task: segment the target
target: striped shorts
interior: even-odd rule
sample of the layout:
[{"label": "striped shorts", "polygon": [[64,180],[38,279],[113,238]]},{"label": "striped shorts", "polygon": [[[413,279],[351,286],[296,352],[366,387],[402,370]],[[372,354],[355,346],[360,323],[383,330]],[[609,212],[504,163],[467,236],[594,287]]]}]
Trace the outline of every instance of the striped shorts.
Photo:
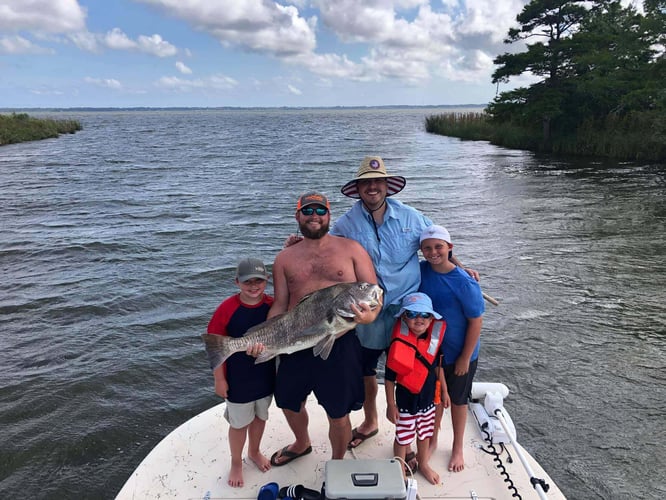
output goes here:
[{"label": "striped shorts", "polygon": [[435,406],[431,405],[428,409],[419,411],[416,414],[412,414],[400,411],[398,420],[396,424],[396,442],[400,445],[407,445],[413,442],[415,436],[420,440],[424,440],[432,437],[434,431],[435,413]]}]

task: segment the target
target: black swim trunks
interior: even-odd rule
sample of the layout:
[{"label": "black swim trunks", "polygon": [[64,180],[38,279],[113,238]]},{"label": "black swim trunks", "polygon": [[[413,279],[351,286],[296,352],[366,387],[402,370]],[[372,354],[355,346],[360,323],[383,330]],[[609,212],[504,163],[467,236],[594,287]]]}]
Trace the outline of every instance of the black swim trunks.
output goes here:
[{"label": "black swim trunks", "polygon": [[361,365],[361,347],[354,329],[336,340],[327,361],[314,356],[312,348],[285,355],[280,355],[277,372],[275,398],[278,407],[298,412],[310,392],[314,392],[315,396],[330,418],[341,418],[353,411],[362,408],[364,400],[364,386]]},{"label": "black swim trunks", "polygon": [[472,382],[477,368],[478,359],[471,362],[470,363],[468,372],[462,376],[456,376],[454,372],[456,364],[444,365],[444,372],[448,393],[452,404],[459,405],[466,405],[471,397]]}]

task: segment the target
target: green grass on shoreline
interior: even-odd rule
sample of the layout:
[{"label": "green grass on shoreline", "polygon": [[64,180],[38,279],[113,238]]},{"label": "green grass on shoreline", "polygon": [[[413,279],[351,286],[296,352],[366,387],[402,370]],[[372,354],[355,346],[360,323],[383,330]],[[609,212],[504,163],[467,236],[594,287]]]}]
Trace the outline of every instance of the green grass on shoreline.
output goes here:
[{"label": "green grass on shoreline", "polygon": [[562,136],[554,135],[548,142],[544,142],[541,127],[528,128],[510,123],[497,123],[485,112],[453,113],[426,116],[425,127],[427,132],[459,138],[465,140],[484,140],[502,147],[563,155],[601,157],[633,161],[666,161],[666,117],[657,112],[633,112],[623,116],[610,115],[603,120],[589,120],[584,122],[570,134]]},{"label": "green grass on shoreline", "polygon": [[64,133],[74,133],[82,129],[81,123],[76,120],[64,120],[44,119],[34,118],[25,113],[13,113],[10,115],[4,115],[0,114],[0,146],[10,144],[44,139],[49,138],[55,138]]}]

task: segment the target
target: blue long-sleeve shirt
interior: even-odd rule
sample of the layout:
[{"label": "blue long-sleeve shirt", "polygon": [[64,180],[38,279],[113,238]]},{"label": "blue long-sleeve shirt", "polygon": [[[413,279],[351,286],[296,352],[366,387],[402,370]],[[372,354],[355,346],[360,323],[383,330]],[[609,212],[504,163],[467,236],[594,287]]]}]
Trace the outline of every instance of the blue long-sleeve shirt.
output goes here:
[{"label": "blue long-sleeve shirt", "polygon": [[385,290],[384,307],[399,303],[402,298],[409,293],[417,291],[420,283],[420,273],[418,257],[419,241],[421,232],[433,223],[430,219],[412,207],[391,198],[386,198],[386,211],[381,225],[375,227],[371,214],[367,211],[360,200],[348,211],[336,221],[330,232],[334,235],[347,237],[360,243],[371,257],[380,285]]}]

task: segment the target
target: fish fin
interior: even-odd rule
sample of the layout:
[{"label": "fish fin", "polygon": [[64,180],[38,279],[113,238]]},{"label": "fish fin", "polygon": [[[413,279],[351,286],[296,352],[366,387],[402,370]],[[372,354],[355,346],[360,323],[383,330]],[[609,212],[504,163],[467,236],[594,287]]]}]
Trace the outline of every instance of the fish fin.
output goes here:
[{"label": "fish fin", "polygon": [[307,294],[300,299],[295,305],[294,307],[298,305],[306,300],[312,296],[312,295],[317,292],[312,292],[308,294]]},{"label": "fish fin", "polygon": [[355,315],[351,310],[337,309],[336,310],[337,315],[338,315],[344,318],[353,318]]},{"label": "fish fin", "polygon": [[226,344],[227,340],[225,336],[214,334],[210,334],[206,333],[201,335],[204,342],[206,351],[211,369],[214,370],[224,363],[229,356],[234,353],[228,351]]},{"label": "fish fin", "polygon": [[331,312],[327,316],[325,323],[319,323],[306,328],[300,331],[299,336],[300,337],[325,336],[324,339],[330,336],[330,329],[339,330],[342,326],[346,327],[345,332],[353,328],[355,326],[347,326],[352,322],[346,318],[340,318]]},{"label": "fish fin", "polygon": [[277,356],[276,355],[275,353],[265,350],[259,354],[256,358],[254,364],[259,364],[268,361],[273,358]]},{"label": "fish fin", "polygon": [[329,335],[320,340],[313,348],[313,354],[316,356],[320,356],[325,361],[329,356],[336,338],[335,336],[331,336]]}]

